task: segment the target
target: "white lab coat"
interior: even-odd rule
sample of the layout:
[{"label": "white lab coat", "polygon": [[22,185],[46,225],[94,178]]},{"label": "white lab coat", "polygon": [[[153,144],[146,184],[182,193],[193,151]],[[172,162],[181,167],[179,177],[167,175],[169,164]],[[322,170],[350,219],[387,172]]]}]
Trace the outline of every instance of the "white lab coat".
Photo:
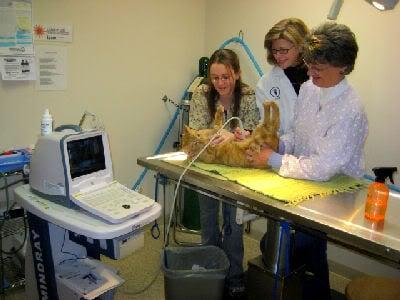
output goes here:
[{"label": "white lab coat", "polygon": [[295,104],[297,100],[297,95],[290,81],[281,68],[277,66],[274,66],[270,73],[262,76],[258,82],[256,88],[256,102],[260,112],[261,122],[264,118],[264,112],[263,103],[266,99],[275,101],[279,105],[280,113],[280,128],[279,132],[280,136],[287,133],[293,122],[294,110]]}]

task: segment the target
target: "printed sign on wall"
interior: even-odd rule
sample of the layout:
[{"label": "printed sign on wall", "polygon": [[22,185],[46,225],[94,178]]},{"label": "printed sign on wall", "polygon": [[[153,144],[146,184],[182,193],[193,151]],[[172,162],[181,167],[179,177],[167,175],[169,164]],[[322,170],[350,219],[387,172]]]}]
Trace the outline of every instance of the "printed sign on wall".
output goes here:
[{"label": "printed sign on wall", "polygon": [[40,41],[45,41],[52,42],[50,41],[59,42],[71,43],[72,41],[72,26],[68,25],[52,25],[40,24],[36,24],[33,28],[34,35],[34,39]]},{"label": "printed sign on wall", "polygon": [[34,57],[25,56],[5,56],[0,58],[0,71],[2,80],[36,80]]},{"label": "printed sign on wall", "polygon": [[32,0],[0,0],[0,55],[33,55],[32,28]]}]

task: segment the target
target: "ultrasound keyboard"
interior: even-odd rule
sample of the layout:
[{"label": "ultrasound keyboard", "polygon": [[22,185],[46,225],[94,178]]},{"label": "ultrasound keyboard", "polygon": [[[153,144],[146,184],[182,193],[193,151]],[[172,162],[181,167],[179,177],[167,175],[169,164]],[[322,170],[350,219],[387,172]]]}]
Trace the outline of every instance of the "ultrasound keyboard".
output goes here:
[{"label": "ultrasound keyboard", "polygon": [[80,192],[73,195],[72,200],[74,203],[91,213],[100,217],[112,223],[120,223],[150,209],[153,205],[155,201],[148,197],[135,191],[130,189],[115,181],[102,188],[87,192]]}]

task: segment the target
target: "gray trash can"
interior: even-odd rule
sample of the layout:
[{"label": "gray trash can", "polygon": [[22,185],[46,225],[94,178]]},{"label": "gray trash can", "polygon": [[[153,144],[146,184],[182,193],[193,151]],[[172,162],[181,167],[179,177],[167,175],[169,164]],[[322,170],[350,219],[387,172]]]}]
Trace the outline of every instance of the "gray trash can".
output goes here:
[{"label": "gray trash can", "polygon": [[229,267],[229,261],[225,253],[220,248],[213,246],[198,246],[196,247],[167,247],[162,255],[162,263],[164,274],[164,279],[165,299],[170,300],[201,300],[205,299],[210,300],[218,300],[223,298],[224,283]]}]

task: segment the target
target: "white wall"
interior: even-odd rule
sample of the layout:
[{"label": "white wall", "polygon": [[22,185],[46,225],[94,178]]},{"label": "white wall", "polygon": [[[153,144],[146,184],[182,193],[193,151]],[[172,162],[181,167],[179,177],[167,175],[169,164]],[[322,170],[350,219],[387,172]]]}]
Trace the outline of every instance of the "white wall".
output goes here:
[{"label": "white wall", "polygon": [[[130,185],[136,180],[142,168],[136,164],[137,157],[153,153],[175,110],[174,106],[165,104],[161,100],[164,94],[179,102],[185,88],[198,71],[198,60],[204,53],[205,1],[163,0],[140,1],[124,0],[109,1],[103,0],[68,1],[33,0],[33,21],[48,24],[65,24],[73,26],[73,44],[64,44],[68,51],[68,88],[64,91],[36,91],[33,82],[10,82],[0,81],[0,148],[34,144],[40,131],[40,119],[45,108],[49,108],[55,121],[55,125],[77,123],[86,109],[100,117],[106,127],[110,140],[116,178],[123,183]],[[164,149],[170,149],[176,134],[168,140]]]},{"label": "white wall", "polygon": [[[400,59],[398,54],[400,47],[400,4],[393,11],[379,12],[364,0],[350,0],[343,3],[337,22],[347,24],[356,34],[360,50],[355,69],[348,77],[350,82],[362,97],[369,120],[369,134],[365,148],[367,169],[371,173],[370,168],[382,165],[400,167],[400,142],[399,135],[400,125],[398,114],[400,110],[398,74]],[[296,17],[303,19],[309,27],[314,27],[325,21],[331,5],[332,0],[283,0],[279,1],[267,0],[222,0],[218,1],[206,0],[206,49],[210,54],[226,40],[237,35],[241,29],[244,34],[244,40],[265,72],[270,70],[271,66],[267,64],[263,45],[264,37],[269,28],[283,18]],[[330,258],[339,262],[372,274],[390,274],[399,276],[400,272],[359,256],[335,246],[330,245],[328,252]],[[245,81],[254,86],[259,78],[252,64],[240,46],[234,45],[229,48],[237,50],[241,57],[241,63]],[[254,231],[264,232],[265,228],[265,222],[257,221],[252,227]],[[394,179],[400,184],[399,172]]]},{"label": "white wall", "polygon": [[[365,148],[366,154],[367,171],[371,174],[371,168],[375,166],[387,165],[400,167],[400,139],[397,138],[400,127],[398,120],[398,113],[400,109],[398,82],[398,67],[400,60],[398,53],[400,46],[400,27],[398,23],[400,19],[400,4],[393,11],[380,12],[363,0],[344,1],[337,22],[347,24],[356,34],[360,50],[354,72],[348,76],[350,82],[362,97],[370,123],[369,134]],[[263,45],[264,37],[269,28],[282,18],[295,17],[303,19],[310,28],[325,22],[332,0],[284,0],[280,1],[266,0],[251,0],[247,1],[233,0],[223,0],[217,1],[207,0],[206,21],[206,48],[209,54],[221,45],[223,41],[237,35],[241,29],[244,33],[244,40],[265,72],[270,70],[271,66],[267,64]],[[258,79],[258,75],[241,47],[233,45],[232,49],[237,49],[241,55],[241,61],[244,77],[249,84],[255,85]],[[400,172],[395,175],[396,181],[400,184]]]},{"label": "white wall", "polygon": [[[175,110],[171,105],[164,105],[160,99],[165,94],[174,99],[179,100],[184,89],[198,70],[197,64],[199,57],[209,54],[227,39],[238,35],[239,30],[244,31],[244,39],[265,71],[271,70],[265,60],[263,45],[264,35],[271,26],[282,18],[293,16],[301,18],[311,27],[325,20],[331,4],[331,0],[217,0],[190,1],[184,0],[151,0],[147,1],[119,0],[114,1],[96,0],[79,1],[75,0],[33,0],[34,21],[43,23],[72,25],[74,30],[73,43],[65,45],[68,50],[68,87],[66,91],[36,91],[33,83],[25,82],[0,82],[0,148],[29,145],[34,143],[39,132],[40,118],[45,108],[49,108],[57,125],[68,123],[77,123],[85,109],[97,114],[103,121],[109,133],[116,177],[120,181],[130,186],[142,170],[136,163],[136,158],[153,153]],[[355,70],[348,78],[362,96],[370,123],[370,132],[366,147],[368,168],[379,165],[400,165],[400,140],[396,138],[399,127],[397,114],[400,110],[397,95],[397,71],[400,59],[397,53],[400,46],[399,33],[400,5],[393,11],[381,13],[362,0],[344,1],[338,20],[349,25],[357,36],[360,48],[359,56]],[[254,86],[259,77],[240,47],[233,47],[240,52],[244,79]],[[339,252],[330,247],[330,256],[336,259],[335,254]],[[167,141],[166,150],[173,141],[174,137]],[[261,223],[257,230],[262,231],[264,227]],[[360,258],[358,266],[364,263]]]}]

